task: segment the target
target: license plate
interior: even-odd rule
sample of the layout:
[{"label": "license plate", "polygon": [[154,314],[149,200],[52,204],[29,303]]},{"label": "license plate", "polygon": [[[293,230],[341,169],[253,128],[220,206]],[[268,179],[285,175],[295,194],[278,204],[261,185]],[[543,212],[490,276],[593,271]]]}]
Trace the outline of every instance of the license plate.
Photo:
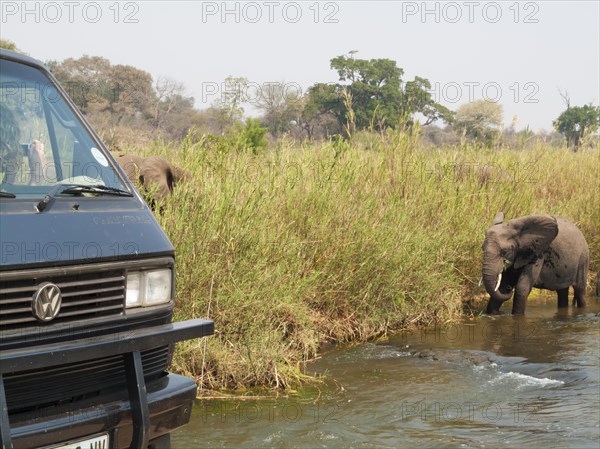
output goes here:
[{"label": "license plate", "polygon": [[104,434],[102,435],[80,440],[68,442],[58,446],[54,446],[43,448],[41,449],[109,449],[109,441],[108,434]]}]

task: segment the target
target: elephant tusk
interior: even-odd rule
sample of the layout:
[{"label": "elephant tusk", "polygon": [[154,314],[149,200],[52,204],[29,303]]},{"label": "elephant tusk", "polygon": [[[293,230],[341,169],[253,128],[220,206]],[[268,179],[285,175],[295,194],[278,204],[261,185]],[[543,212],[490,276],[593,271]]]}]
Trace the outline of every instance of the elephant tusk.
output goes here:
[{"label": "elephant tusk", "polygon": [[481,287],[483,279],[483,275],[481,278],[480,276],[480,279],[478,283],[478,287]]},{"label": "elephant tusk", "polygon": [[495,286],[494,292],[498,291],[498,290],[500,286],[502,277],[502,273],[501,272],[498,276],[496,287]]}]

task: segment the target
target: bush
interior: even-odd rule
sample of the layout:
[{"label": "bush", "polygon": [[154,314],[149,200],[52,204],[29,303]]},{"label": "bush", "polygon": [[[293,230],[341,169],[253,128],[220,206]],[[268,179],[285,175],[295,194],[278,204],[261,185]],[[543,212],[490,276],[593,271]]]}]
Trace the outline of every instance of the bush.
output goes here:
[{"label": "bush", "polygon": [[244,126],[238,122],[222,136],[220,138],[220,149],[225,152],[234,151],[240,151],[251,150],[254,155],[258,155],[259,151],[263,150],[268,146],[268,142],[266,136],[268,129],[262,126],[258,119],[248,118]]},{"label": "bush", "polygon": [[215,320],[216,335],[206,340],[178,344],[173,368],[195,376],[202,386],[214,389],[259,387],[278,388],[291,387],[304,380],[300,365],[316,355],[321,342],[361,341],[410,326],[443,323],[459,318],[465,301],[484,291],[476,286],[481,272],[481,245],[484,232],[499,209],[509,218],[532,213],[546,213],[567,216],[579,224],[590,245],[592,273],[600,268],[600,198],[596,192],[600,162],[597,151],[572,152],[539,147],[530,151],[480,150],[470,147],[421,150],[415,147],[418,137],[390,131],[384,134],[360,134],[341,151],[339,142],[300,146],[281,145],[276,152],[221,152],[202,140],[183,150],[166,145],[152,149],[190,172],[192,180],[177,187],[159,220],[177,249],[177,294],[176,319],[208,316]]}]

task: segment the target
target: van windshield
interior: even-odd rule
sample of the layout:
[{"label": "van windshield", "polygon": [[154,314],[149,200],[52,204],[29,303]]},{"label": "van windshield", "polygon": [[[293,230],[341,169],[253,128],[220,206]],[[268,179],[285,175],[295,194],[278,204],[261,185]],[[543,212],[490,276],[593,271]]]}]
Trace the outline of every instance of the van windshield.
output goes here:
[{"label": "van windshield", "polygon": [[0,58],[0,190],[5,198],[34,198],[45,195],[58,184],[94,186],[128,190],[114,170],[111,162],[55,86],[42,72],[33,67]]}]

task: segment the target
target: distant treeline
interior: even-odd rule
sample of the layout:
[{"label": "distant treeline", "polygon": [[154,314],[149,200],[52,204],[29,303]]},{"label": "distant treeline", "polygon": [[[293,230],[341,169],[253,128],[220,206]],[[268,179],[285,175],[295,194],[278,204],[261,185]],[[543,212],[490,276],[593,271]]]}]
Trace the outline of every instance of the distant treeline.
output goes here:
[{"label": "distant treeline", "polygon": [[[430,80],[416,75],[413,80],[404,80],[404,71],[391,59],[357,59],[354,52],[330,59],[330,67],[337,72],[339,81],[335,83],[316,83],[304,90],[296,83],[283,80],[259,84],[242,77],[229,76],[224,81],[204,80],[203,85],[203,102],[213,99],[210,106],[202,110],[195,107],[195,101],[182,82],[169,78],[154,78],[147,72],[129,65],[114,65],[104,57],[90,56],[47,62],[48,66],[111,148],[116,149],[125,146],[143,146],[158,138],[167,141],[214,139],[219,147],[249,148],[254,152],[285,136],[296,141],[308,140],[313,141],[351,138],[355,133],[366,130],[380,133],[390,129],[411,130],[418,121],[423,143],[428,146],[463,145],[467,143],[477,143],[485,146],[523,148],[543,144],[567,145],[575,150],[588,144],[597,145],[600,122],[600,107],[591,104],[571,107],[567,92],[561,92],[566,108],[553,123],[556,132],[536,134],[528,128],[517,131],[518,117],[513,117],[510,126],[505,127],[502,104],[481,99],[460,106],[454,112],[437,102]],[[2,39],[0,47],[18,51],[14,43]],[[246,109],[251,106],[257,118],[248,118]]]}]

